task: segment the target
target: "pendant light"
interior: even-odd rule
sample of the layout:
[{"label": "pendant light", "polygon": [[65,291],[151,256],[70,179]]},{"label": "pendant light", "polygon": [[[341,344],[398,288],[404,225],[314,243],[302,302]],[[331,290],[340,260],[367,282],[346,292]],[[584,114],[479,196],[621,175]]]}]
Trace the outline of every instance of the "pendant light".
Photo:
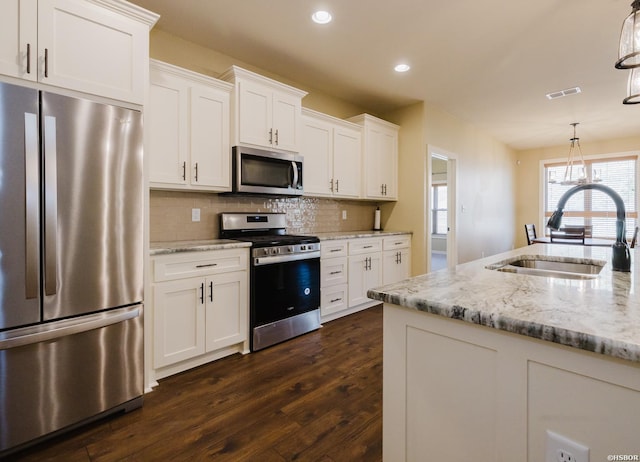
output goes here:
[{"label": "pendant light", "polygon": [[619,58],[614,65],[618,69],[630,69],[640,66],[640,0],[634,0],[631,5],[633,9],[630,15],[624,20],[621,31],[619,47]]},{"label": "pendant light", "polygon": [[640,67],[631,70],[630,73],[628,83],[627,97],[623,101],[624,104],[636,104],[640,103]]},{"label": "pendant light", "polygon": [[[552,184],[571,185],[579,185],[584,184],[597,183],[601,181],[594,169],[594,173],[593,178],[589,178],[580,145],[579,139],[576,135],[576,127],[579,123],[578,122],[569,124],[573,126],[573,136],[570,140],[570,147],[564,174],[563,178],[559,180],[552,176],[552,172],[550,170],[549,175],[548,182]],[[578,174],[576,179],[573,174],[574,166]],[[575,152],[576,148],[579,155],[579,159],[576,159]]]}]

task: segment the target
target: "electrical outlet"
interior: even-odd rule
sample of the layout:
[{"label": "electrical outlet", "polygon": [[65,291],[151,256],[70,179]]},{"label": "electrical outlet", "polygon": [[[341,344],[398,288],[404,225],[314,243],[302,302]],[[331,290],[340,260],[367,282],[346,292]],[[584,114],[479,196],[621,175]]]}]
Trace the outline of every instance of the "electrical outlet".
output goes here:
[{"label": "electrical outlet", "polygon": [[192,208],[192,222],[200,222],[200,209],[198,208]]},{"label": "electrical outlet", "polygon": [[546,457],[545,462],[589,462],[589,448],[554,432],[547,430],[546,433]]},{"label": "electrical outlet", "polygon": [[342,210],[342,220],[346,220],[347,218],[347,212],[346,210]]}]

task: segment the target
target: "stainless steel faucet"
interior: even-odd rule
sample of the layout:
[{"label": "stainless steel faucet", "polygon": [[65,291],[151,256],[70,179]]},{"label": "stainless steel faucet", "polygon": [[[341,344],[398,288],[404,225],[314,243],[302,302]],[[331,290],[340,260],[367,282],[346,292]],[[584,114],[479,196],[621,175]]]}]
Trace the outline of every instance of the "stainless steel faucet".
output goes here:
[{"label": "stainless steel faucet", "polygon": [[611,188],[600,184],[583,184],[574,187],[567,191],[559,200],[556,211],[552,215],[546,225],[553,230],[559,230],[565,205],[569,198],[576,193],[583,190],[592,189],[598,190],[610,196],[613,200],[616,206],[617,211],[616,226],[616,241],[612,246],[612,269],[615,271],[630,272],[631,263],[629,246],[626,241],[626,230],[625,219],[626,213],[624,203],[620,195]]}]

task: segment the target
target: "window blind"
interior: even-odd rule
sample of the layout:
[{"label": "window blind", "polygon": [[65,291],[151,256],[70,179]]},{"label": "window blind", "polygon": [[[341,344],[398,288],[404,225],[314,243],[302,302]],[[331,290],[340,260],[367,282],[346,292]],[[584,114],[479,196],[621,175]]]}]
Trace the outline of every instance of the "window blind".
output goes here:
[{"label": "window blind", "polygon": [[[599,176],[602,180],[600,184],[610,187],[620,195],[625,205],[626,213],[626,235],[629,240],[638,222],[637,193],[637,173],[638,155],[621,157],[584,160],[589,177]],[[588,225],[592,226],[594,238],[615,238],[616,230],[615,224],[616,216],[616,208],[612,199],[604,193],[594,190],[586,190],[574,194],[568,201],[564,210],[562,225]],[[564,193],[574,186],[571,185],[552,184],[545,180],[545,223],[555,209],[559,200]],[[565,170],[566,163],[546,163],[544,167],[545,179],[552,178],[563,178]]]}]

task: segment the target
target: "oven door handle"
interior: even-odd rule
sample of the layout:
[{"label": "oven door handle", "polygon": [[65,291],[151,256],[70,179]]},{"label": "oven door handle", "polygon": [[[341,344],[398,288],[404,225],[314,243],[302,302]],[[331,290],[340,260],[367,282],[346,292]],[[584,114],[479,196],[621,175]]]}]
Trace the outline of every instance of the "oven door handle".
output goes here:
[{"label": "oven door handle", "polygon": [[320,258],[320,251],[313,251],[311,252],[303,253],[299,254],[257,257],[253,257],[253,266],[259,266],[281,263],[293,261],[307,260],[316,258]]}]

